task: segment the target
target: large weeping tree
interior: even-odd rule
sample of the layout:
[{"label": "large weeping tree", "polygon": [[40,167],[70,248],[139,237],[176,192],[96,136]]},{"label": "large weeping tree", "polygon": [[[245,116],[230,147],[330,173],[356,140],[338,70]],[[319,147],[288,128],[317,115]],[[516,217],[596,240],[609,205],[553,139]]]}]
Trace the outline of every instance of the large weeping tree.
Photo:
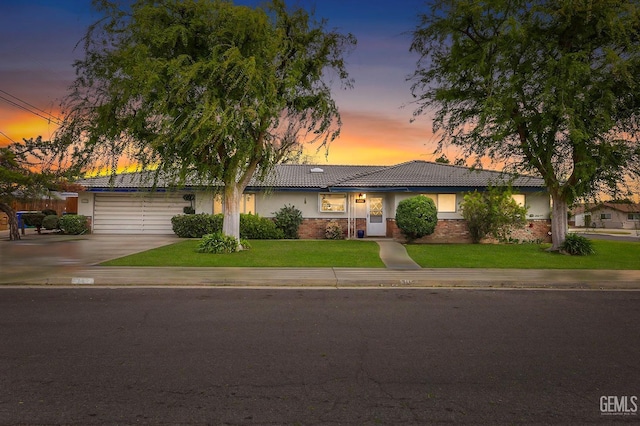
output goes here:
[{"label": "large weeping tree", "polygon": [[343,87],[351,86],[342,56],[355,45],[354,37],[327,30],[325,20],[317,21],[303,9],[288,9],[283,0],[274,0],[260,8],[238,6],[223,0],[137,0],[127,9],[120,9],[114,1],[93,1],[104,17],[88,29],[84,42],[86,56],[74,65],[78,76],[66,101],[65,120],[58,133],[59,138],[80,144],[82,157],[98,163],[94,168],[107,166],[113,174],[124,161],[146,170],[154,170],[148,175],[179,185],[189,180],[213,187],[223,183],[224,217],[223,233],[239,238],[239,206],[242,194],[253,176],[264,177],[277,164],[299,154],[304,143],[316,143],[316,148],[325,147],[338,135],[341,117],[330,93],[334,82]]},{"label": "large weeping tree", "polygon": [[421,54],[412,81],[412,90],[418,104],[415,115],[434,114],[434,128],[441,135],[440,148],[450,144],[461,147],[467,155],[479,157],[487,156],[500,163],[511,165],[518,171],[533,172],[543,177],[552,198],[552,249],[558,249],[567,235],[567,208],[574,200],[604,191],[620,193],[628,176],[640,173],[640,149],[637,137],[640,105],[640,2],[636,0],[477,0],[434,0],[431,10],[421,15],[419,24],[413,33],[411,50]]}]

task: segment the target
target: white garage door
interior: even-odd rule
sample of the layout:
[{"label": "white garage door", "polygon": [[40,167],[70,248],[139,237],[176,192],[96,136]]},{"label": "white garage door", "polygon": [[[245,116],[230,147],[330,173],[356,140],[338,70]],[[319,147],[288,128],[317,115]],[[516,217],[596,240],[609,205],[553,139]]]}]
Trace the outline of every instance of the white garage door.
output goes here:
[{"label": "white garage door", "polygon": [[172,234],[171,218],[176,215],[183,214],[183,207],[190,205],[189,201],[185,201],[180,194],[147,194],[130,193],[126,194],[96,194],[94,200],[93,232],[97,234]]}]

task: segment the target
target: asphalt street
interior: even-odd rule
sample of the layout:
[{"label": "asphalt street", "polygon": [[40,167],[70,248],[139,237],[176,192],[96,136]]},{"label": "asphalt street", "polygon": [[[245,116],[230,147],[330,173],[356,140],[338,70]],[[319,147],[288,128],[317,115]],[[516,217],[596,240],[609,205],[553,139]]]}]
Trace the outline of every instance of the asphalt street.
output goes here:
[{"label": "asphalt street", "polygon": [[230,424],[234,425],[255,424],[406,424],[466,423],[481,424],[592,424],[640,421],[638,412],[602,413],[601,397],[640,397],[640,291],[382,289],[370,290],[174,288],[0,288],[0,424]]}]

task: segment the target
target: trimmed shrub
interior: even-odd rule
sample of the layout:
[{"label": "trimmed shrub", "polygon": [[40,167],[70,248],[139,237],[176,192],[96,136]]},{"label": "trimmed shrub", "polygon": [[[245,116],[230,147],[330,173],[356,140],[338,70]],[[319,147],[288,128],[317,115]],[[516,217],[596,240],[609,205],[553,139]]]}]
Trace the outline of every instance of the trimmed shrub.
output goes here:
[{"label": "trimmed shrub", "polygon": [[295,239],[299,238],[298,231],[299,227],[303,221],[302,212],[292,205],[284,205],[275,215],[274,221],[277,228],[283,232],[284,238],[291,239]]},{"label": "trimmed shrub", "polygon": [[511,189],[495,188],[490,188],[487,192],[480,193],[476,191],[465,195],[461,205],[463,217],[467,223],[471,238],[473,243],[478,243],[489,234],[503,242],[507,242],[511,241],[510,234],[514,227],[523,226],[526,224],[526,218],[527,208],[520,205],[513,199]]},{"label": "trimmed shrub", "polygon": [[49,215],[45,216],[42,222],[42,227],[45,229],[50,230],[54,230],[59,228],[59,219],[57,215]]},{"label": "trimmed shrub", "polygon": [[46,215],[42,213],[23,213],[21,216],[23,222],[25,226],[35,227],[39,230],[42,226],[42,223]]},{"label": "trimmed shrub", "polygon": [[423,195],[419,195],[400,201],[398,204],[395,217],[397,226],[409,242],[422,237],[433,233],[437,223],[437,209],[433,200]]},{"label": "trimmed shrub", "polygon": [[186,215],[178,215],[171,218],[173,232],[178,236],[182,238],[201,238],[207,234],[213,234],[222,230],[223,215],[221,214],[214,215],[208,214],[190,214]]},{"label": "trimmed shrub", "polygon": [[344,239],[344,232],[341,225],[335,220],[331,220],[327,225],[325,229],[325,236],[327,239],[331,239],[335,240]]},{"label": "trimmed shrub", "polygon": [[574,233],[570,233],[566,236],[565,240],[561,246],[561,250],[571,255],[579,255],[581,256],[595,254],[592,242],[588,238]]},{"label": "trimmed shrub", "polygon": [[57,216],[57,211],[52,209],[45,209],[41,212],[46,216],[52,215]]},{"label": "trimmed shrub", "polygon": [[225,235],[220,232],[216,232],[216,233],[204,235],[198,245],[197,251],[201,253],[211,253],[216,254],[237,252],[240,248],[240,244],[234,237]]},{"label": "trimmed shrub", "polygon": [[[207,234],[214,234],[222,231],[223,219],[223,214],[212,215],[208,214],[188,214],[171,217],[172,227],[175,234],[182,238],[201,238]],[[268,218],[263,218],[257,215],[247,214],[240,214],[240,237],[246,239],[279,239],[284,237],[282,231],[276,228],[275,223]]]},{"label": "trimmed shrub", "polygon": [[240,214],[240,234],[241,238],[250,239],[279,239],[284,238],[283,230],[278,229],[272,219],[260,217],[259,215],[249,214]]},{"label": "trimmed shrub", "polygon": [[70,214],[68,215],[64,215],[59,218],[59,227],[63,233],[73,235],[80,235],[85,233],[89,230],[86,217],[82,215],[74,215]]}]

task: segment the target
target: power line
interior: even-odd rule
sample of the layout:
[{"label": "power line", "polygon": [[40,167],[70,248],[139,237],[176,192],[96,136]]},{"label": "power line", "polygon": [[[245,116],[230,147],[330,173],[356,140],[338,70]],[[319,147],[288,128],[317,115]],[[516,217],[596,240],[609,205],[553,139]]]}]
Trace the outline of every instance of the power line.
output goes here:
[{"label": "power line", "polygon": [[6,134],[4,132],[0,131],[0,135],[4,136],[5,137],[10,141],[15,144],[16,142]]},{"label": "power line", "polygon": [[20,102],[24,105],[18,103],[1,95],[0,94],[0,98],[11,105],[35,115],[57,125],[61,125],[61,120],[57,117],[27,102],[1,89],[0,88],[0,93],[3,93],[12,98]]},{"label": "power line", "polygon": [[15,99],[32,108],[56,120],[56,121],[60,121],[59,117],[57,117],[48,112],[41,109],[5,91],[1,89],[0,88],[0,92],[5,94],[9,96],[14,99]]}]

